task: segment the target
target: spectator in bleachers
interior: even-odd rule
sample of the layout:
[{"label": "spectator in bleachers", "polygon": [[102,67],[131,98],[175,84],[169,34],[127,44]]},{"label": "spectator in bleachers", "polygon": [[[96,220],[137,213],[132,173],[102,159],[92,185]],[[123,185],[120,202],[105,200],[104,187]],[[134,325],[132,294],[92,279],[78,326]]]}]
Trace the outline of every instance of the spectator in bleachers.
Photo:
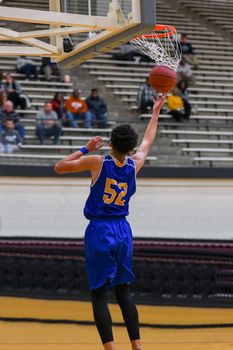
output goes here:
[{"label": "spectator in bleachers", "polygon": [[194,52],[192,45],[189,41],[187,34],[182,34],[181,37],[180,43],[181,45],[182,55],[188,63],[194,67],[196,70],[198,67],[199,62],[198,60],[195,53]]},{"label": "spectator in bleachers", "polygon": [[188,119],[189,117],[184,108],[184,103],[182,99],[178,94],[178,90],[176,87],[172,92],[170,96],[168,96],[167,103],[168,113],[171,114],[176,121],[179,122],[183,119]]},{"label": "spectator in bleachers", "polygon": [[12,101],[7,100],[4,104],[4,108],[0,111],[0,132],[4,130],[5,129],[6,121],[9,120],[13,120],[15,127],[15,128],[19,133],[20,136],[22,140],[23,141],[25,137],[25,130],[24,125],[20,122],[20,118],[18,114],[14,109],[14,106],[12,102]]},{"label": "spectator in bleachers", "polygon": [[13,102],[14,108],[17,108],[19,105],[21,109],[26,109],[27,107],[27,100],[25,95],[22,95],[22,92],[20,83],[18,81],[14,80],[11,74],[7,74],[5,78],[5,82],[3,84],[3,88],[6,95],[6,99],[11,101]]},{"label": "spectator in bleachers", "polygon": [[0,153],[5,153],[10,154],[19,149],[19,146],[22,140],[17,130],[15,130],[15,125],[13,121],[13,120],[10,119],[6,121],[5,125],[5,129],[1,132],[0,133]]},{"label": "spectator in bleachers", "polygon": [[137,105],[139,110],[142,114],[150,112],[154,104],[154,100],[153,97],[157,97],[157,96],[156,92],[152,89],[149,83],[149,78],[146,78],[146,79],[145,83],[140,86],[138,91],[137,98]]},{"label": "spectator in bleachers", "polygon": [[119,52],[113,54],[112,59],[117,60],[129,61],[133,61],[135,60],[137,62],[143,61],[144,62],[149,62],[151,61],[150,57],[139,52],[134,46],[129,43],[123,44],[120,48]]},{"label": "spectator in bleachers", "polygon": [[65,107],[65,101],[62,93],[58,92],[56,93],[55,93],[54,97],[51,102],[52,104],[53,110],[57,113],[58,119],[62,121],[62,125],[66,127],[71,127],[76,128],[77,126],[77,122],[75,121],[72,113],[66,112]]},{"label": "spectator in bleachers", "polygon": [[45,80],[47,81],[51,81],[52,77],[52,75],[59,75],[59,70],[57,64],[54,62],[52,62],[50,57],[42,57],[41,72],[41,73],[45,75]]},{"label": "spectator in bleachers", "polygon": [[6,95],[4,88],[3,75],[2,71],[1,73],[0,71],[0,109],[2,109],[5,101],[6,101],[7,98]]},{"label": "spectator in bleachers", "polygon": [[58,117],[56,113],[53,109],[52,104],[51,102],[45,102],[43,110],[38,111],[36,119],[37,120],[36,133],[36,134],[39,139],[41,144],[45,144],[44,143],[45,138],[54,136],[53,143],[55,144],[59,144],[60,142],[60,138],[62,130],[62,129],[59,124]]},{"label": "spectator in bleachers", "polygon": [[187,84],[191,85],[195,85],[196,81],[195,77],[193,74],[192,67],[191,69],[190,63],[189,65],[183,57],[178,68],[177,75],[177,82],[181,81],[185,81]]},{"label": "spectator in bleachers", "polygon": [[16,61],[16,70],[18,73],[22,73],[25,74],[26,78],[26,80],[32,80],[32,76],[34,76],[34,79],[37,80],[38,78],[37,67],[35,62],[25,56],[20,56]]},{"label": "spectator in bleachers", "polygon": [[107,126],[107,106],[105,102],[102,98],[99,97],[98,89],[97,88],[93,88],[90,95],[86,100],[87,105],[89,110],[92,114],[92,119],[99,128],[106,128]]},{"label": "spectator in bleachers", "polygon": [[80,94],[79,90],[75,89],[70,97],[66,102],[66,106],[65,107],[67,112],[68,118],[70,121],[72,118],[76,121],[83,120],[84,122],[84,127],[87,128],[91,128],[92,126],[92,113],[88,110],[86,102],[81,98],[80,99]]},{"label": "spectator in bleachers", "polygon": [[183,81],[181,81],[177,84],[178,92],[179,96],[182,98],[184,105],[185,112],[188,117],[190,116],[192,109],[192,107],[189,101],[188,85],[187,82]]}]

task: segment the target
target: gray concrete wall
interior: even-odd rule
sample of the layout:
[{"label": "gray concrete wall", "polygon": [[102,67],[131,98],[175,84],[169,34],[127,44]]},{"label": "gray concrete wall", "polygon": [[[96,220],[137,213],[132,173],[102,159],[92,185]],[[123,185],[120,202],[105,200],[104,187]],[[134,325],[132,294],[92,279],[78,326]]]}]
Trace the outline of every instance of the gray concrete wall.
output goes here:
[{"label": "gray concrete wall", "polygon": [[[139,179],[137,193],[131,201],[129,221],[132,225],[134,236],[174,238],[227,239],[233,239],[233,181],[175,180],[147,180]],[[87,222],[81,213],[89,190],[89,180],[65,178],[57,179],[29,178],[16,178],[1,177],[0,182],[0,236],[23,236],[54,237],[83,237]]]}]

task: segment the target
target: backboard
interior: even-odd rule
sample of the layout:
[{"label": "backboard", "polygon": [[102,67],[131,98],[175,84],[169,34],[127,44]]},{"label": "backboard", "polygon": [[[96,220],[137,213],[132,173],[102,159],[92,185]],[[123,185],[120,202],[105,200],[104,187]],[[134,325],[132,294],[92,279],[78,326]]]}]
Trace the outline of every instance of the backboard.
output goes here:
[{"label": "backboard", "polygon": [[[4,6],[0,3],[0,21],[8,24],[0,28],[0,56],[24,55],[35,56],[48,56],[62,68],[70,68],[98,55],[99,53],[106,52],[115,48],[137,36],[151,30],[154,26],[156,21],[155,4],[155,0],[47,0],[49,3],[49,11],[37,9],[28,9],[11,7],[10,12],[8,6]],[[69,37],[72,39],[73,46],[70,52],[64,52],[64,39]],[[25,27],[29,26],[31,30],[25,31]]]}]

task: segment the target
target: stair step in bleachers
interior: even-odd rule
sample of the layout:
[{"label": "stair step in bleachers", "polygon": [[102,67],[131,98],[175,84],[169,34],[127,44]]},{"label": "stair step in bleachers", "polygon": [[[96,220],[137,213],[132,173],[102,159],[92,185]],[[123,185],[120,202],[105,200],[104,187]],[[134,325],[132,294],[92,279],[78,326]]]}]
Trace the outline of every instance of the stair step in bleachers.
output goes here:
[{"label": "stair step in bleachers", "polygon": [[194,157],[192,159],[194,163],[198,163],[198,165],[202,164],[203,163],[209,163],[207,164],[211,167],[213,167],[213,164],[218,164],[219,167],[219,163],[228,163],[228,165],[232,167],[233,161],[233,157]]},{"label": "stair step in bleachers", "polygon": [[[50,165],[54,166],[56,162],[64,158],[64,153],[63,155],[59,154],[45,154],[23,153],[17,154],[19,153],[15,153],[13,154],[1,154],[0,163],[1,164],[5,164],[3,163],[9,164],[9,160],[14,160],[12,161],[18,160],[17,164],[22,165],[38,165],[38,160],[39,161],[42,161],[44,165]],[[154,163],[157,159],[157,157],[155,156],[148,156],[146,159],[146,163],[151,164],[149,163]],[[41,166],[42,164],[39,163]]]},{"label": "stair step in bleachers", "polygon": [[186,138],[188,139],[172,139],[171,141],[171,145],[180,145],[185,144],[187,148],[191,145],[206,145],[211,146],[209,145],[214,145],[214,147],[218,146],[219,147],[224,147],[229,146],[229,148],[232,148],[233,146],[233,141],[228,139],[227,140],[225,139],[192,139]]},{"label": "stair step in bleachers", "polygon": [[[64,143],[68,143],[71,145],[76,144],[76,142],[80,143],[80,144],[85,141],[86,142],[89,140],[90,136],[91,135],[81,136],[74,136],[68,135],[70,136],[61,136],[60,139],[61,142],[64,146]],[[34,135],[26,135],[25,139],[27,143],[28,141],[33,142],[33,145],[37,145],[39,141],[38,142],[38,138]],[[102,136],[103,141],[108,142],[109,142],[110,138],[108,137]]]},{"label": "stair step in bleachers", "polygon": [[[233,102],[232,99],[228,99],[231,101],[220,101],[215,99],[210,101],[211,100],[204,100],[190,99],[190,101],[191,105],[202,106],[233,106]],[[136,98],[134,97],[129,97],[131,98],[126,97],[121,99],[123,100],[122,101],[126,103],[131,104],[136,103]],[[132,108],[135,109],[138,107],[132,104]],[[229,113],[233,111],[230,108]],[[36,102],[35,105],[37,104]],[[37,103],[40,104],[42,103]],[[166,102],[165,105],[166,107]]]},{"label": "stair step in bleachers", "polygon": [[[208,87],[213,86],[213,88],[232,88],[233,86],[233,81],[229,83],[226,83],[226,77],[225,80],[225,84],[224,82],[224,78],[222,79],[218,77],[217,77],[213,79],[205,77],[201,80],[197,80],[197,82],[195,86],[206,86]],[[123,78],[125,77],[118,76],[112,75],[114,76],[109,75],[111,76],[98,76],[97,80],[109,83],[117,82],[118,83],[120,82],[128,84],[129,82],[129,77]],[[135,76],[131,76],[130,83],[135,83],[139,84],[145,82],[145,77],[139,77],[139,78]],[[231,77],[229,80],[231,81]]]},{"label": "stair step in bleachers", "polygon": [[[213,98],[217,104],[216,98],[218,100],[228,100],[232,101],[232,95],[217,95],[217,98],[216,95],[202,94],[189,94],[189,98],[191,102],[195,102],[196,100],[207,100],[209,103]],[[123,90],[125,91],[113,91],[114,95],[121,96],[131,96],[131,98],[132,98],[138,95],[137,91],[132,91],[126,90],[128,91]],[[31,95],[31,99],[32,97],[34,95]],[[233,94],[233,89],[232,92]],[[35,94],[34,96],[36,96]],[[124,100],[123,98],[122,100]],[[194,100],[195,98],[195,101]]]},{"label": "stair step in bleachers", "polygon": [[233,153],[233,149],[225,148],[182,148],[182,152],[187,153],[193,153],[197,155],[199,157],[201,157],[201,154],[206,154],[206,153],[211,155],[220,153],[232,155]]},{"label": "stair step in bleachers", "polygon": [[[190,86],[189,89],[189,95],[190,99],[192,97],[197,99],[200,98],[206,98],[211,99],[216,97],[220,99],[224,98],[228,99],[233,93],[233,86],[228,88],[224,89],[223,85],[218,88],[214,87],[212,89],[210,88],[202,87],[204,88],[194,86]],[[130,85],[124,84],[107,84],[106,86],[111,89],[112,89],[114,94],[128,96],[132,91],[132,96],[136,96],[138,92],[139,84]]]},{"label": "stair step in bleachers", "polygon": [[232,22],[233,10],[233,4],[226,0],[222,0],[221,2],[211,1],[204,1],[204,2],[193,0],[180,0],[180,4],[193,13],[197,14],[203,18],[207,21],[219,27],[229,33],[233,33],[233,26]]},{"label": "stair step in bleachers", "polygon": [[[228,122],[229,122],[233,121],[233,116],[219,116],[213,115],[215,116],[201,115],[191,115],[190,118],[190,120],[194,120],[198,122],[201,121],[219,121],[224,122],[223,126],[228,127]],[[138,117],[142,120],[148,120],[151,118],[151,114],[142,114]],[[173,119],[171,115],[167,114],[161,114],[159,118],[162,119],[168,119],[172,120]],[[210,127],[215,125],[211,123]]]},{"label": "stair step in bleachers", "polygon": [[[111,128],[107,128],[103,129],[103,128],[83,128],[71,128],[65,127],[61,130],[63,130],[63,133],[73,133],[80,134],[78,133],[90,135],[101,134],[110,134],[112,130]],[[26,130],[29,131],[35,131],[35,127],[27,126],[26,125]]]},{"label": "stair step in bleachers", "polygon": [[[125,66],[117,67],[108,65],[104,65],[102,62],[101,68],[99,65],[83,65],[83,68],[91,68],[90,73],[96,75],[96,73],[101,74],[103,74],[103,69],[106,74],[109,70],[111,74],[119,72],[125,75],[125,73],[131,74],[131,73],[127,73],[131,70],[133,73],[141,75],[143,74],[148,75],[149,69],[152,67],[139,67],[131,66],[123,67]],[[233,67],[226,68],[222,71],[220,71],[215,67],[211,67],[211,69],[199,69],[193,72],[198,78],[201,74],[202,75],[206,76],[207,75],[212,77],[215,78],[215,76],[223,76],[224,78],[229,77],[229,75],[233,77],[232,68]]]},{"label": "stair step in bleachers", "polygon": [[233,132],[229,131],[205,131],[187,130],[162,130],[159,132],[163,135],[175,135],[178,139],[179,135],[187,135],[202,136],[212,137],[211,136],[218,138],[225,137],[231,137],[233,136]]}]

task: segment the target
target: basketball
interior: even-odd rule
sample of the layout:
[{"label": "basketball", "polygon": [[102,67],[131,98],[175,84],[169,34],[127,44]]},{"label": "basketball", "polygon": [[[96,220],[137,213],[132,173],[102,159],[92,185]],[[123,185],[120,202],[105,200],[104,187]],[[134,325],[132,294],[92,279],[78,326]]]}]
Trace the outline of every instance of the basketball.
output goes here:
[{"label": "basketball", "polygon": [[176,78],[177,76],[175,71],[171,68],[167,66],[166,66],[158,65],[160,66],[155,66],[151,71],[149,75],[149,82],[150,84],[157,92],[164,93],[171,91],[176,85]]}]

